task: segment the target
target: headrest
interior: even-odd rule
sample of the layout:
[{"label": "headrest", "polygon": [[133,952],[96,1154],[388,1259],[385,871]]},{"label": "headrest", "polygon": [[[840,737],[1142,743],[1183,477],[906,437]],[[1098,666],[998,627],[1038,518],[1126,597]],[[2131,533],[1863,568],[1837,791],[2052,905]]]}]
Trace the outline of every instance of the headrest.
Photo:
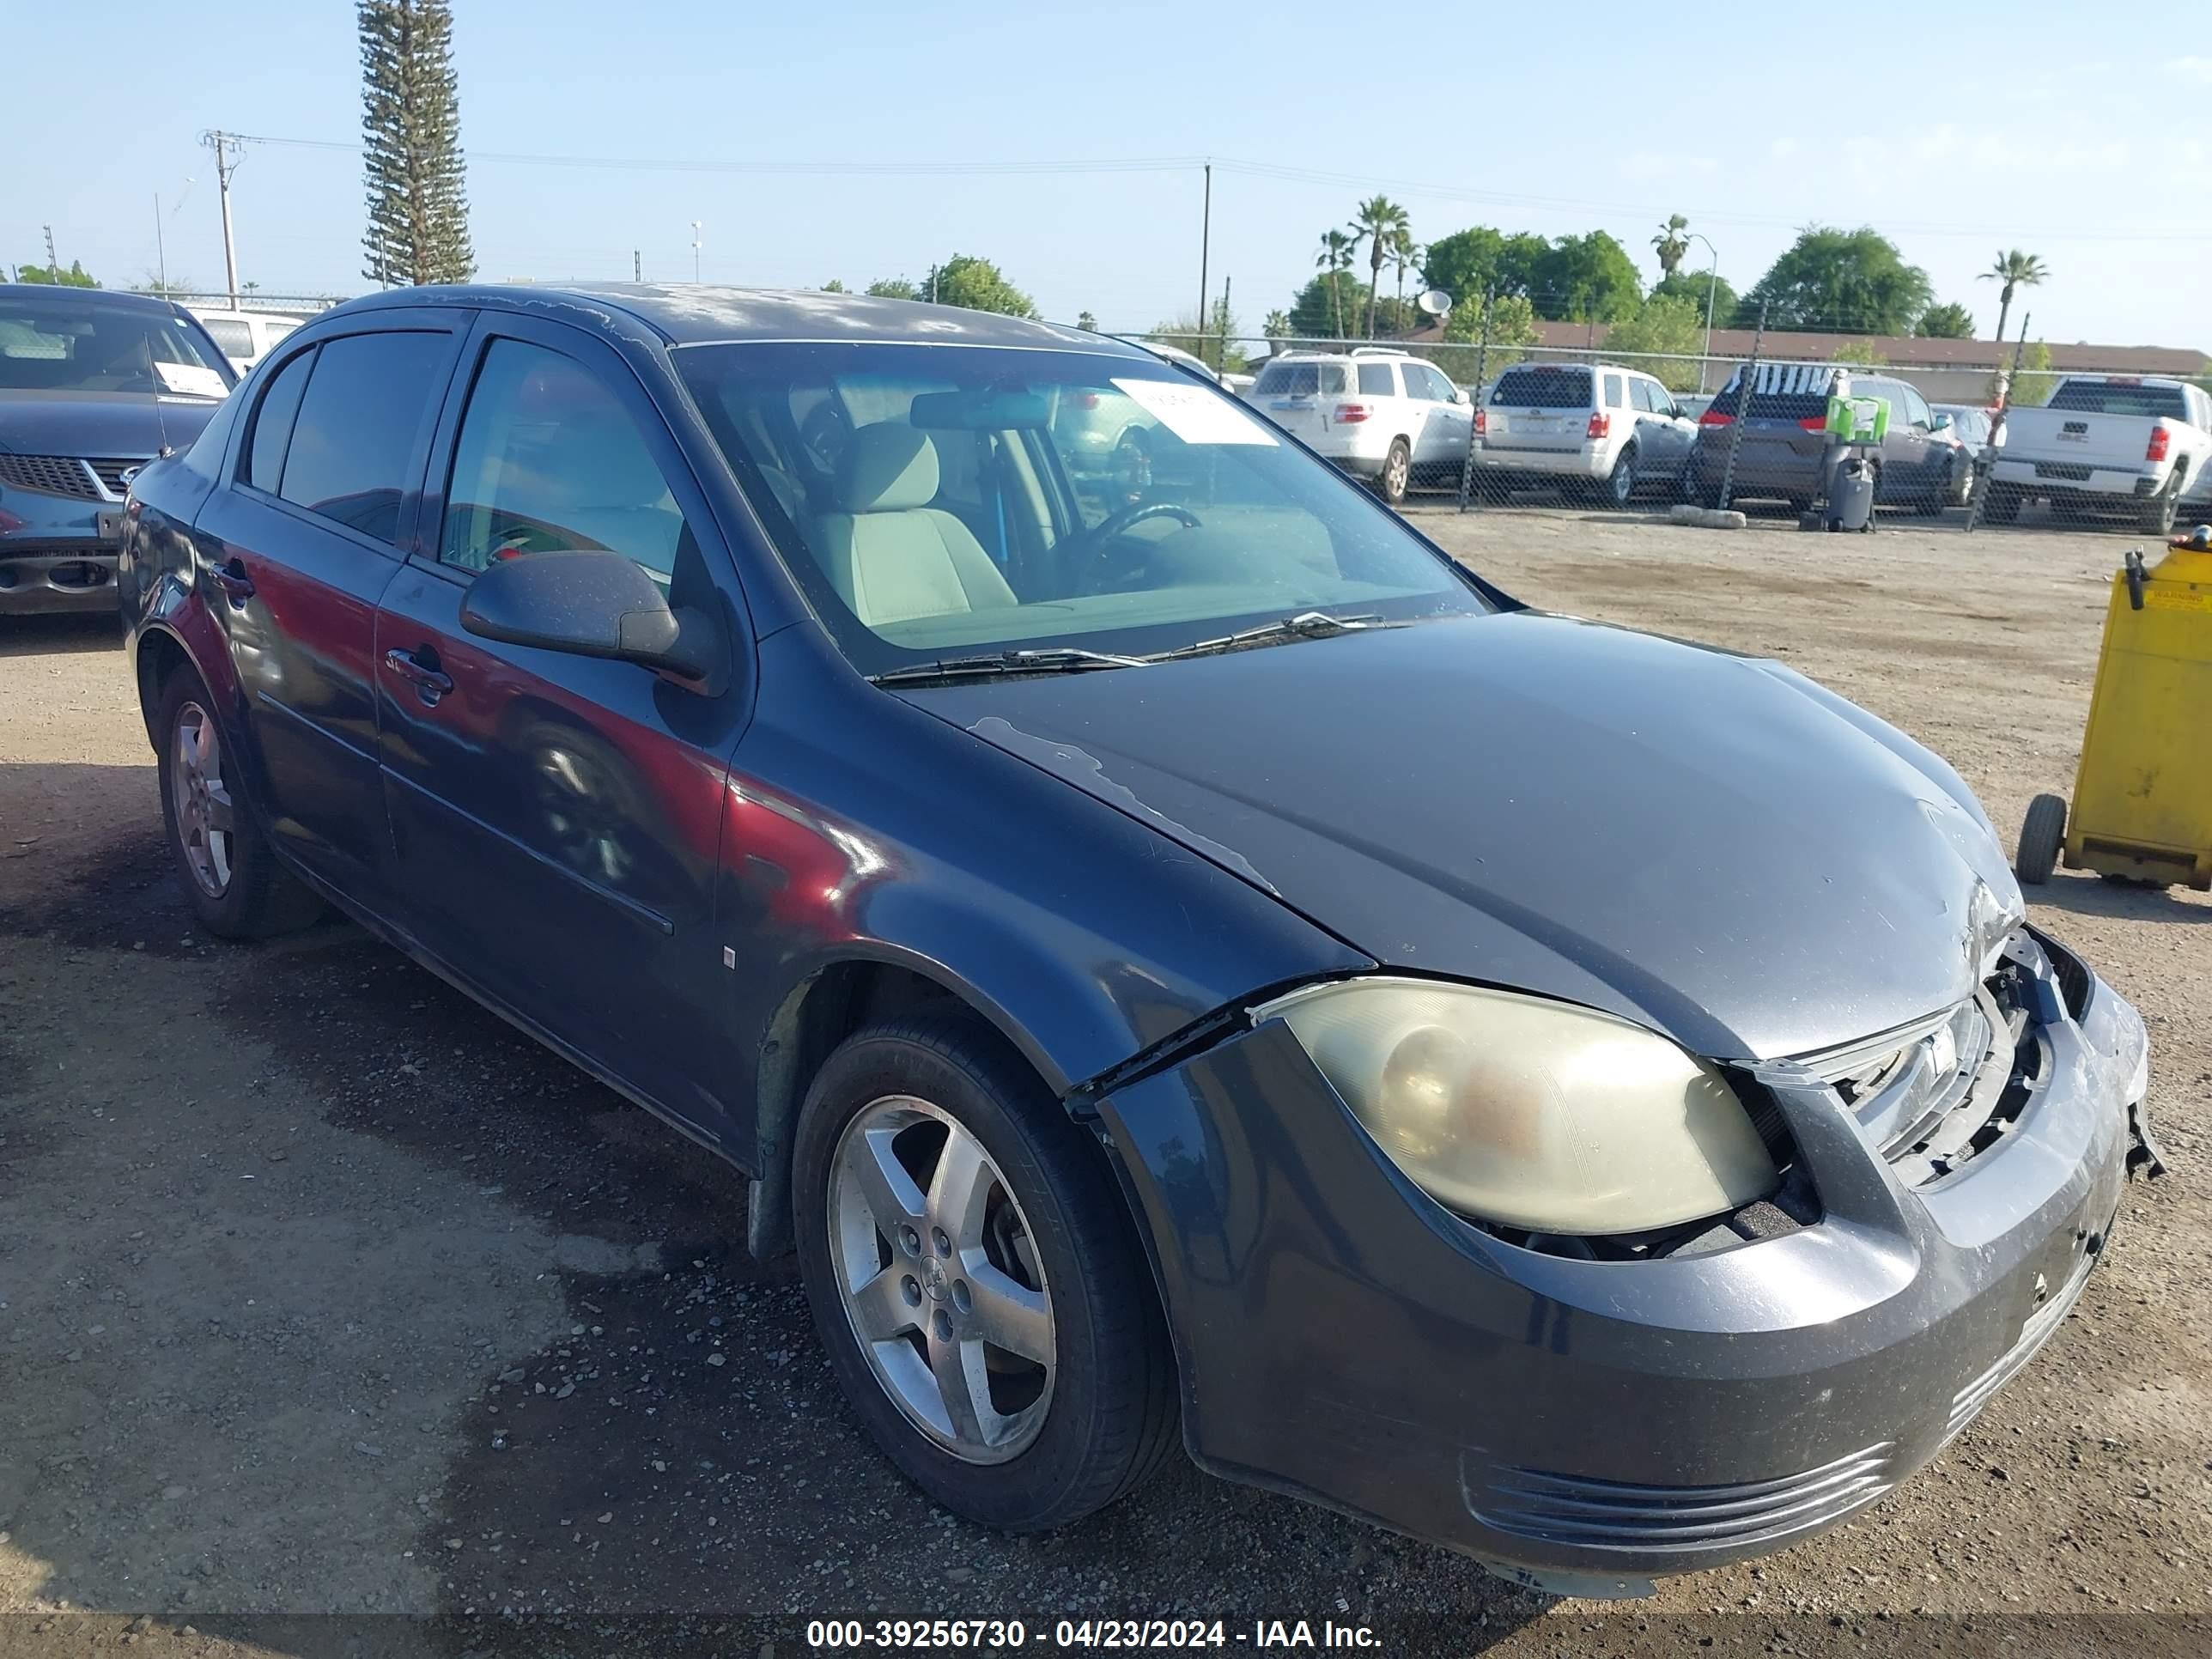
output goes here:
[{"label": "headrest", "polygon": [[926,506],[937,495],[940,468],[934,446],[927,434],[903,423],[879,422],[855,428],[839,470],[837,495],[841,510],[849,514],[912,509]]}]

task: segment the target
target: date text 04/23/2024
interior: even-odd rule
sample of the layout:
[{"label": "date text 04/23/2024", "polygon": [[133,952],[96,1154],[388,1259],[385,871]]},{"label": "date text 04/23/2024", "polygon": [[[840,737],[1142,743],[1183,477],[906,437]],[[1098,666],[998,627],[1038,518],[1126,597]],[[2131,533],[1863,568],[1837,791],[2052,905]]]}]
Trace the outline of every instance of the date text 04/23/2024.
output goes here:
[{"label": "date text 04/23/2024", "polygon": [[[1066,1649],[1159,1649],[1212,1647],[1370,1649],[1380,1645],[1376,1633],[1364,1625],[1260,1619],[1247,1627],[1232,1627],[1222,1620],[1066,1619],[1054,1622],[1048,1638],[1043,1630],[1036,1632],[1037,1645]],[[809,1621],[805,1633],[808,1646],[819,1650],[865,1648],[928,1650],[969,1648],[994,1652],[1028,1645],[1031,1634],[1019,1620],[971,1619],[880,1620],[837,1620]]]}]

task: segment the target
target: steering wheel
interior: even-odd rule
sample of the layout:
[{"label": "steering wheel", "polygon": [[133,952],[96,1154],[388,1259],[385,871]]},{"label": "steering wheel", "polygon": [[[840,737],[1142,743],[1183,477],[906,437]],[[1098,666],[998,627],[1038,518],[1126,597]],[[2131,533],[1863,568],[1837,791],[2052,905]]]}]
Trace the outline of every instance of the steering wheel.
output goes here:
[{"label": "steering wheel", "polygon": [[1200,527],[1201,522],[1196,515],[1176,502],[1156,501],[1133,505],[1114,513],[1085,532],[1080,539],[1102,550],[1137,524],[1152,517],[1170,516],[1189,529]]}]

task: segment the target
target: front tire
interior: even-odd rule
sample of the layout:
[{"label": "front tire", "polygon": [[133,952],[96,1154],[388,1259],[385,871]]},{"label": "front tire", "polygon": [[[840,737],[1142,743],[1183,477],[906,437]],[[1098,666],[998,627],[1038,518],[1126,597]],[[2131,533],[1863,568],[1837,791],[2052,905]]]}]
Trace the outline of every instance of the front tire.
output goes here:
[{"label": "front tire", "polygon": [[1148,1271],[1103,1157],[1029,1068],[993,1033],[964,1014],[922,1014],[862,1030],[839,1046],[817,1074],[799,1116],[794,1156],[794,1207],[801,1276],[835,1375],[860,1421],[900,1470],[938,1504],[969,1519],[1010,1532],[1045,1531],[1070,1523],[1124,1495],[1156,1469],[1174,1442],[1176,1398],[1165,1334]]},{"label": "front tire", "polygon": [[2064,839],[2068,805],[2063,797],[2045,793],[2033,798],[2026,813],[2016,850],[2015,874],[2024,884],[2039,885],[2048,881],[2056,870]]},{"label": "front tire", "polygon": [[200,924],[221,938],[258,939],[297,930],[317,919],[322,902],[282,866],[245,800],[209,695],[195,671],[180,667],[163,684],[156,710],[157,774],[167,843],[185,895]]}]

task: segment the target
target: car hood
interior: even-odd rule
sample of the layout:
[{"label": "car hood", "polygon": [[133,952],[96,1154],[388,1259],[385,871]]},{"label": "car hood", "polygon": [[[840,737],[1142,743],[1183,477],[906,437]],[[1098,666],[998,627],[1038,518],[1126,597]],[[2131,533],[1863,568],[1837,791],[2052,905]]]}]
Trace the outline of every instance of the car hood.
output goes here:
[{"label": "car hood", "polygon": [[1715,1059],[1772,1058],[1802,1054],[1884,1030],[1964,999],[2024,912],[2019,890],[1986,818],[1952,769],[1909,738],[1783,665],[1566,617],[1523,611],[1335,637],[1135,669],[902,691],[912,702],[1073,784],[1261,887],[1384,965],[1533,990],[1624,1014]]},{"label": "car hood", "polygon": [[221,404],[200,398],[124,392],[51,392],[0,390],[0,452],[94,458],[152,457],[165,446],[180,449],[194,441]]}]

